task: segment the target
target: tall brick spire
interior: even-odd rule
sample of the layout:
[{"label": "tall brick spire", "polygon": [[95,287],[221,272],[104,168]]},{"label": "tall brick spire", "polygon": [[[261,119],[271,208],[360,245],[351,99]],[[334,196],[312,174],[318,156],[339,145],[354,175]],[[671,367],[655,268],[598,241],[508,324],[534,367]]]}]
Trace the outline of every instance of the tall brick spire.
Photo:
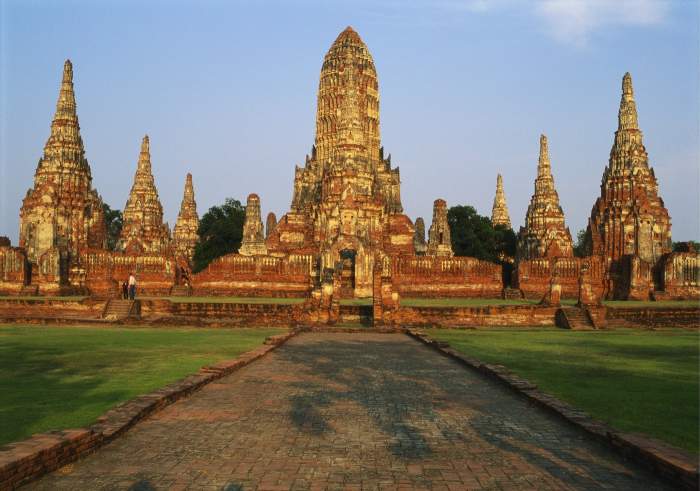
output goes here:
[{"label": "tall brick spire", "polygon": [[49,136],[43,150],[43,155],[38,163],[34,179],[34,187],[28,191],[20,211],[20,245],[25,248],[31,261],[36,261],[43,253],[52,248],[57,248],[72,255],[72,260],[77,260],[79,251],[89,247],[100,248],[105,246],[106,230],[101,198],[92,187],[92,178],[80,133],[73,82],[73,67],[70,60],[65,60],[61,85]]},{"label": "tall brick spire", "polygon": [[627,130],[631,129],[635,130],[639,130],[638,121],[638,117],[633,88],[631,75],[628,71],[623,77],[622,88],[622,95],[618,117],[619,130]]},{"label": "tall brick spire", "polygon": [[168,249],[170,239],[167,226],[163,222],[163,209],[159,199],[151,168],[150,145],[149,136],[145,135],[142,141],[139,158],[133,184],[123,212],[123,226],[117,249],[136,252],[163,253]]},{"label": "tall brick spire", "polygon": [[525,227],[521,227],[519,234],[518,247],[518,257],[525,259],[533,259],[543,257],[571,257],[573,253],[571,234],[565,223],[564,214],[559,202],[559,197],[554,185],[549,154],[547,137],[541,134],[537,177],[535,181],[535,190],[530,202],[525,219]]},{"label": "tall brick spire", "polygon": [[198,229],[199,223],[192,180],[192,175],[187,173],[183,197],[180,209],[173,232],[173,238],[174,248],[177,255],[191,261],[195,247],[198,241]]},{"label": "tall brick spire", "polygon": [[319,82],[315,143],[318,159],[322,161],[332,156],[338,145],[347,143],[348,131],[352,125],[354,141],[364,143],[369,159],[380,159],[379,107],[379,96],[377,75],[373,59],[367,47],[358,34],[348,25],[339,35],[325,56]]},{"label": "tall brick spire", "polygon": [[507,228],[511,228],[511,223],[505,197],[503,186],[503,181],[500,172],[497,176],[497,186],[492,209],[491,219],[493,226],[502,225],[506,226]]},{"label": "tall brick spire", "polygon": [[601,194],[593,207],[587,235],[591,252],[604,255],[616,261],[625,255],[637,255],[643,260],[653,264],[671,248],[671,227],[670,218],[658,191],[658,184],[653,169],[649,166],[648,157],[639,125],[631,75],[627,72],[622,79],[622,93],[618,115],[618,125],[608,164],[604,171],[601,183]]}]

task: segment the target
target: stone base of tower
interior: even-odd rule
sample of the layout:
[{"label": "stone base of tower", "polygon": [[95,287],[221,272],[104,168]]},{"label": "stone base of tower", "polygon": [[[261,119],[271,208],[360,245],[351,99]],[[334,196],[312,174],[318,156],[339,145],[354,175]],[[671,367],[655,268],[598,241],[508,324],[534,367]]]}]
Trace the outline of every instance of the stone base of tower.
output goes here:
[{"label": "stone base of tower", "polygon": [[393,263],[394,272],[393,279],[396,289],[402,297],[436,298],[451,297],[499,298],[503,289],[502,268],[499,264],[468,257],[405,256],[399,256]]},{"label": "stone base of tower", "polygon": [[526,299],[542,300],[549,292],[553,275],[557,275],[557,283],[561,288],[561,298],[577,299],[579,295],[579,280],[584,264],[588,267],[591,289],[599,298],[606,294],[605,280],[606,276],[606,262],[600,257],[595,256],[584,258],[559,258],[523,260],[518,260],[512,275],[512,286],[520,290]]},{"label": "stone base of tower", "polygon": [[[691,252],[679,252],[666,255],[661,259],[659,268],[663,281],[662,289],[665,298],[669,299],[690,300],[696,300],[700,299],[700,253],[693,251]],[[658,291],[654,291],[655,299],[659,299]]]},{"label": "stone base of tower", "polygon": [[310,296],[316,261],[311,255],[291,255],[283,257],[263,256],[245,256],[238,254],[230,254],[213,260],[205,270],[193,275],[192,279],[193,295],[208,296],[283,297],[306,297]]}]

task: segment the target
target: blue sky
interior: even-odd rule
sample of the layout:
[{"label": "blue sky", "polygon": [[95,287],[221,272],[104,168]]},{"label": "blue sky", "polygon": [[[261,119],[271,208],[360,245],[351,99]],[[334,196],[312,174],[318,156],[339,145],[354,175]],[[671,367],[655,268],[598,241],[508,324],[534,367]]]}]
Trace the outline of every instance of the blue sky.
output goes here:
[{"label": "blue sky", "polygon": [[0,0],[0,234],[17,239],[19,209],[47,139],[59,89],[63,60],[72,59],[81,130],[96,189],[113,208],[123,208],[131,185],[143,134],[150,134],[154,176],[168,221],[174,225],[187,171],[192,172],[200,215],[229,196],[243,201],[251,191],[260,194],[264,214],[273,210],[279,217],[289,209],[295,164],[301,165],[313,142],[318,79],[323,56],[341,30],[352,24],[372,52],[379,75],[382,144],[401,170],[403,205],[409,217],[423,216],[429,224],[433,200],[441,196],[450,204],[472,204],[481,214],[490,215],[497,173],[501,171],[514,228],[521,225],[533,189],[540,132],[548,135],[554,178],[572,235],[586,225],[613,142],[623,73],[632,72],[641,128],[661,194],[672,217],[674,240],[699,240],[699,5],[697,1],[630,0],[258,1],[64,1]]}]

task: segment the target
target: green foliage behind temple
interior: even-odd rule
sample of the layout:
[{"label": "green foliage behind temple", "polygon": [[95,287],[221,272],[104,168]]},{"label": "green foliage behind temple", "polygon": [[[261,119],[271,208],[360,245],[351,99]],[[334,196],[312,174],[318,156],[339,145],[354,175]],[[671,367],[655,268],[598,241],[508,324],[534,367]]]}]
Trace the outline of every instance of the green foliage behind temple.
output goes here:
[{"label": "green foliage behind temple", "polygon": [[242,233],[245,216],[245,207],[237,200],[228,197],[222,205],[212,207],[200,218],[198,233],[200,240],[195,248],[193,260],[194,264],[194,272],[202,271],[214,258],[238,251],[242,240]]}]

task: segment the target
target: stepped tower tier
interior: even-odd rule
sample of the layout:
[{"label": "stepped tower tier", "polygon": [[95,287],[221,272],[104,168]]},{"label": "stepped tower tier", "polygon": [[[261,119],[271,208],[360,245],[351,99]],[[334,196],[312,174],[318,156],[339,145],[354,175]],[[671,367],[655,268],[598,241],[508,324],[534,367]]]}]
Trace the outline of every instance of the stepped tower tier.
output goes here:
[{"label": "stepped tower tier", "polygon": [[168,252],[170,247],[170,236],[168,226],[163,221],[163,210],[155,184],[152,172],[149,138],[147,134],[143,139],[133,184],[123,212],[123,225],[117,249],[123,251],[154,254],[164,254]]},{"label": "stepped tower tier", "polygon": [[604,171],[601,182],[601,194],[593,206],[587,236],[589,252],[602,255],[616,262],[624,255],[636,255],[646,262],[653,264],[663,255],[671,251],[671,221],[663,201],[658,193],[658,185],[653,168],[649,167],[648,156],[639,127],[631,75],[626,72],[622,82],[622,93],[618,117],[618,126],[607,166]]},{"label": "stepped tower tier", "polygon": [[503,186],[503,182],[501,174],[497,174],[497,187],[492,209],[491,221],[494,227],[498,225],[503,225],[510,229],[512,228],[508,209],[506,202]]},{"label": "stepped tower tier", "polygon": [[261,210],[260,199],[257,194],[250,194],[247,199],[243,229],[242,243],[238,252],[242,255],[250,256],[255,255],[267,255],[267,250],[265,243],[265,233],[261,217]]},{"label": "stepped tower tier", "polygon": [[538,173],[535,183],[535,191],[531,199],[525,218],[525,226],[520,228],[518,239],[518,259],[529,259],[561,257],[573,257],[573,246],[570,232],[566,225],[563,211],[559,203],[559,197],[554,185],[549,155],[547,137],[541,134],[540,141],[540,151],[538,165]]},{"label": "stepped tower tier", "polygon": [[425,237],[425,225],[423,217],[418,217],[415,222],[414,247],[416,255],[425,255],[427,249],[427,245]]},{"label": "stepped tower tier", "polygon": [[451,242],[451,237],[447,214],[447,203],[442,199],[438,199],[434,201],[432,223],[428,235],[429,235],[426,254],[432,256],[442,256],[449,257],[453,256],[453,252]]},{"label": "stepped tower tier", "polygon": [[[62,80],[54,117],[51,124],[51,131],[36,169],[33,188],[29,189],[23,201],[20,213],[19,246],[25,248],[30,263],[37,264],[42,256],[53,250],[69,264],[63,263],[62,272],[73,267],[79,259],[79,253],[88,248],[106,248],[106,229],[102,199],[92,187],[91,170],[85,155],[76,108],[73,80],[73,67],[70,60],[65,61]],[[61,281],[68,281],[67,276]]]},{"label": "stepped tower tier", "polygon": [[194,249],[199,239],[198,232],[199,221],[197,211],[193,185],[192,180],[192,175],[187,173],[183,197],[177,220],[173,232],[173,244],[176,255],[184,258],[191,263],[194,252]]},{"label": "stepped tower tier", "polygon": [[341,262],[345,268],[344,277],[352,287],[346,286],[342,291],[354,291],[355,296],[369,296],[372,292],[372,276],[374,259],[377,254],[415,254],[413,223],[403,214],[400,193],[400,176],[398,168],[392,168],[390,155],[385,158],[380,142],[379,115],[379,92],[377,75],[373,60],[366,45],[352,28],[348,27],[339,35],[326,54],[322,65],[318,92],[315,141],[303,167],[296,167],[291,211],[281,218],[266,240],[267,249],[271,255],[304,254],[318,255],[321,270],[335,268]]},{"label": "stepped tower tier", "polygon": [[270,235],[274,230],[277,224],[277,220],[276,216],[273,212],[269,212],[266,219],[266,238],[270,236]]}]

